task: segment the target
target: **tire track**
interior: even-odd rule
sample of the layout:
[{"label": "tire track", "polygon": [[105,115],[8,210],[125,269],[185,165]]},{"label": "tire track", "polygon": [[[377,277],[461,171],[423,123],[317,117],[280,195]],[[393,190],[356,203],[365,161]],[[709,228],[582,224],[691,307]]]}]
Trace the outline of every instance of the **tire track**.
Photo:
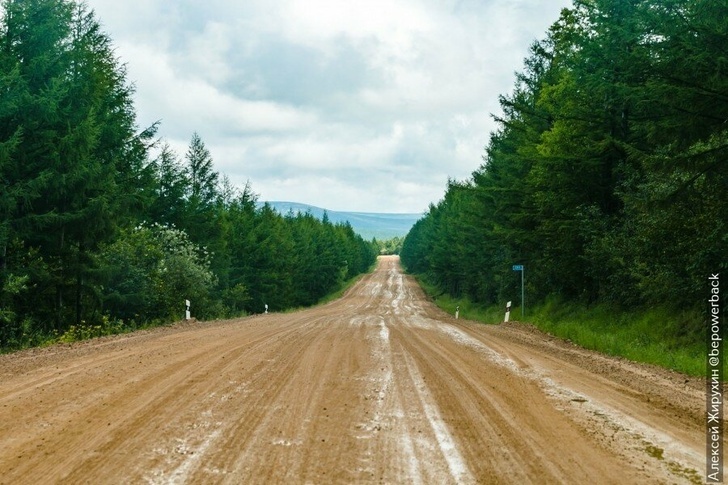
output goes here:
[{"label": "tire track", "polygon": [[[628,364],[603,356],[593,357],[557,346],[546,337],[514,327],[489,327],[455,320],[430,305],[412,279],[402,275],[396,258],[384,257],[377,268],[335,302],[296,313],[263,315],[227,322],[194,323],[134,335],[0,357],[0,484],[71,483],[226,483],[445,483],[693,483],[697,473],[688,466],[695,458],[678,459],[679,452],[701,447],[693,394],[681,392],[670,380],[643,371],[615,372]],[[671,403],[671,396],[680,396],[681,403]],[[641,422],[652,432],[638,429]]]}]

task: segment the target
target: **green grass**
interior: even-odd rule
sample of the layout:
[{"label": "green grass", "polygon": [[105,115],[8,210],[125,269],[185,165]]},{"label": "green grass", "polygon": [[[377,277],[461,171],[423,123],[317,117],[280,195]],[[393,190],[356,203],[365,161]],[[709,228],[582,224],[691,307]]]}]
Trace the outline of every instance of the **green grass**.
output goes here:
[{"label": "green grass", "polygon": [[700,328],[699,315],[671,310],[666,307],[657,307],[620,311],[609,305],[604,304],[588,307],[577,304],[567,304],[552,300],[536,308],[534,314],[528,319],[543,331],[569,340],[583,347],[640,362],[652,364],[696,376],[705,375],[705,353],[706,349],[702,335],[692,329]]},{"label": "green grass", "polygon": [[428,297],[433,300],[436,305],[444,311],[452,315],[454,315],[458,305],[460,308],[460,317],[485,323],[493,324],[503,322],[504,309],[494,306],[487,307],[473,303],[468,298],[454,298],[450,295],[441,293],[435,286],[431,285],[423,279],[416,276],[416,280]]},{"label": "green grass", "polygon": [[[706,349],[701,333],[687,330],[700,328],[700,315],[683,312],[676,312],[665,307],[658,307],[647,309],[619,310],[605,304],[588,307],[582,304],[561,302],[556,299],[551,300],[530,309],[523,320],[547,333],[570,341],[582,347],[609,355],[622,357],[634,361],[656,365],[694,376],[705,376],[706,368],[705,355]],[[444,311],[454,315],[456,306],[460,306],[460,317],[493,325],[504,320],[505,306],[485,306],[474,304],[466,298],[455,298],[441,293],[422,280],[417,279],[424,291]],[[520,307],[512,307],[511,312],[511,321],[521,321]]]}]

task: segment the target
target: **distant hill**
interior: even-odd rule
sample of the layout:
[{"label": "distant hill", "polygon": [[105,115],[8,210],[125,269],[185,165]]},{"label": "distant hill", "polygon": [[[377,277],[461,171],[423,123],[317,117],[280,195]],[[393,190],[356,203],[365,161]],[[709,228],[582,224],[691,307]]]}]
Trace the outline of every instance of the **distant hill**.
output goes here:
[{"label": "distant hill", "polygon": [[[349,222],[356,233],[360,234],[366,241],[374,238],[385,240],[395,237],[404,237],[409,231],[416,221],[423,217],[423,214],[411,213],[369,213],[332,211],[305,204],[292,202],[269,201],[268,204],[279,213],[284,215],[291,211],[295,213],[304,213],[309,212],[315,217],[321,219],[325,211],[332,223]],[[261,201],[260,205],[266,203]]]}]

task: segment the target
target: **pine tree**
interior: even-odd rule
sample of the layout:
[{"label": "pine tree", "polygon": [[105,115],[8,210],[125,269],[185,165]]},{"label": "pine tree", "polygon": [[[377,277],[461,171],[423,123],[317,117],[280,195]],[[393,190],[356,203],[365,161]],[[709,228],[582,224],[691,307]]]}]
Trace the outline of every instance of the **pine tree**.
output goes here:
[{"label": "pine tree", "polygon": [[173,226],[182,227],[186,208],[186,202],[187,180],[185,176],[185,169],[168,143],[163,143],[160,152],[151,165],[154,172],[155,185],[154,198],[149,209],[151,221]]},{"label": "pine tree", "polygon": [[215,200],[217,193],[217,189],[218,173],[213,170],[213,161],[210,153],[198,133],[194,132],[185,157],[187,164],[187,175],[189,183],[189,198],[192,209],[207,208],[212,205]]},{"label": "pine tree", "polygon": [[126,83],[124,70],[115,59],[109,37],[100,31],[98,23],[84,6],[71,1],[51,0],[6,1],[0,45],[3,58],[13,63],[13,104],[0,121],[3,131],[20,133],[9,163],[11,178],[8,182],[21,195],[12,208],[11,238],[20,239],[25,247],[38,247],[47,267],[47,274],[37,275],[33,285],[35,302],[31,311],[60,330],[69,323],[82,320],[85,304],[94,302],[89,288],[90,252],[113,235],[116,225],[120,220],[120,201],[125,199],[119,186],[119,172],[134,162],[129,156],[135,137],[135,117],[131,101],[131,87]]}]

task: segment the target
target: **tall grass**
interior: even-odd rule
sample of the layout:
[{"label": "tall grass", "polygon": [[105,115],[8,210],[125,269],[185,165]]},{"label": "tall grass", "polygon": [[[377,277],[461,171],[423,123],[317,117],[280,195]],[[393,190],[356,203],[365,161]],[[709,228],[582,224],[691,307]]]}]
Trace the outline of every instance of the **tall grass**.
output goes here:
[{"label": "tall grass", "polygon": [[[671,311],[668,306],[627,310],[619,309],[606,304],[592,306],[576,303],[565,303],[554,298],[529,309],[524,320],[547,333],[570,341],[582,347],[609,355],[621,357],[638,362],[647,363],[695,376],[705,375],[706,369],[705,355],[706,347],[703,333],[697,330],[701,328],[701,315],[688,312]],[[425,292],[444,311],[454,315],[456,307],[460,306],[460,317],[490,324],[503,322],[505,306],[485,306],[474,304],[466,298],[455,298],[438,292],[436,288],[419,278],[420,284]],[[521,320],[520,307],[512,307],[511,320]]]},{"label": "tall grass", "polygon": [[627,310],[619,310],[610,305],[604,304],[588,307],[579,304],[565,303],[553,299],[536,308],[529,320],[545,332],[570,340],[583,347],[640,362],[648,363],[696,376],[706,374],[705,357],[706,348],[703,333],[695,329],[701,328],[699,314],[672,310],[665,306]]}]

